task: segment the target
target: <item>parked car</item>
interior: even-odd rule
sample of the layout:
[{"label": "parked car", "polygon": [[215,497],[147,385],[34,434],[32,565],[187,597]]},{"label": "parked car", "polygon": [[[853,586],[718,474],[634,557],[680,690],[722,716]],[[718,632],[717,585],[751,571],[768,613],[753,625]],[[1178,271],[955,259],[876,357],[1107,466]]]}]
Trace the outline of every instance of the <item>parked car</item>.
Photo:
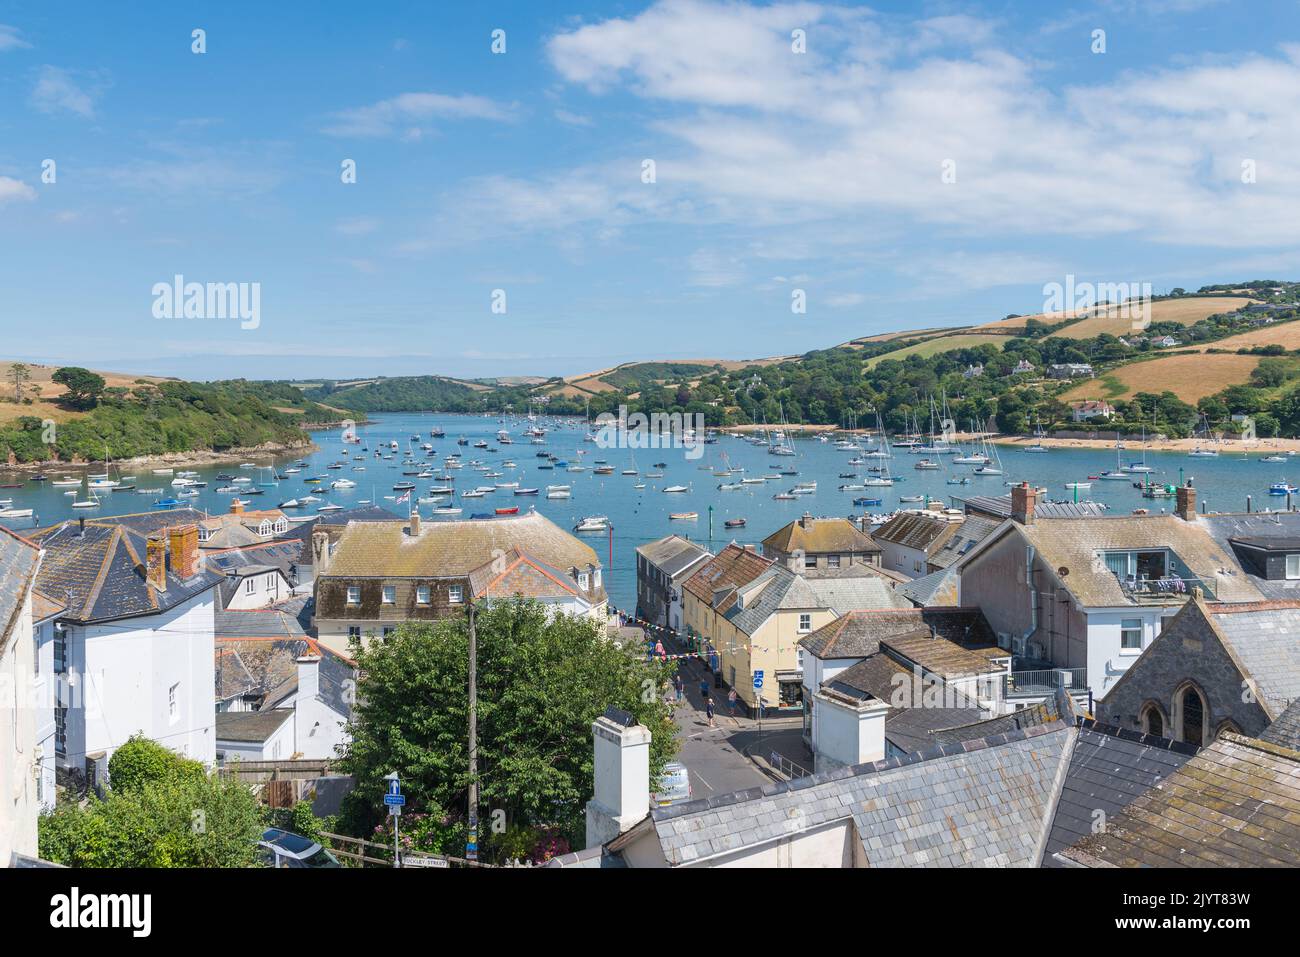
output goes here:
[{"label": "parked car", "polygon": [[277,828],[268,828],[257,843],[264,866],[282,868],[341,868],[341,863],[318,843],[304,836]]},{"label": "parked car", "polygon": [[686,767],[679,762],[670,762],[665,765],[659,783],[659,789],[652,794],[652,801],[659,806],[666,806],[677,803],[682,803],[692,799],[692,789]]}]

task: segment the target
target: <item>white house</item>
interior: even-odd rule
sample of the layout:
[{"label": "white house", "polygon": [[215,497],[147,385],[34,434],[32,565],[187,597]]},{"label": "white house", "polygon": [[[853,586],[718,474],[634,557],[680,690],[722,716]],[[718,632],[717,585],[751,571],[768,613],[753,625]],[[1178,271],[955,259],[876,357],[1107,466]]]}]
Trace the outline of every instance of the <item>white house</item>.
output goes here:
[{"label": "white house", "polygon": [[41,635],[49,635],[51,671],[61,690],[55,706],[54,752],[57,765],[99,779],[115,749],[138,732],[188,757],[212,764],[215,760],[212,658],[217,587],[223,578],[202,566],[196,525],[161,526],[162,515],[139,521],[133,516],[59,525],[35,534],[46,555],[37,582],[38,591],[66,603]]},{"label": "white house", "polygon": [[37,742],[33,708],[29,698],[34,668],[34,647],[31,627],[33,586],[41,560],[41,552],[34,544],[0,526],[0,694],[12,700],[0,700],[0,866],[10,866],[15,854],[34,858],[37,853],[37,821],[40,805]]}]

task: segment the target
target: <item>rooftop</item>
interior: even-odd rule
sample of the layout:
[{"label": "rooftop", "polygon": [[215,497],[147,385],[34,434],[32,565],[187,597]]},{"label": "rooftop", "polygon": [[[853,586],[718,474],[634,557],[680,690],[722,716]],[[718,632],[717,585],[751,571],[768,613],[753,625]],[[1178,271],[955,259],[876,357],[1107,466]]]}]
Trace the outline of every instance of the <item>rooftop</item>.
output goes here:
[{"label": "rooftop", "polygon": [[39,548],[30,541],[5,527],[0,526],[0,652],[8,646],[11,634],[16,625],[34,578],[40,557]]},{"label": "rooftop", "polygon": [[947,516],[931,512],[900,512],[884,525],[876,529],[872,534],[877,543],[889,543],[924,551],[929,555],[938,552],[950,538],[956,534],[962,522],[953,520]]},{"label": "rooftop", "polygon": [[762,543],[765,554],[774,551],[790,554],[799,551],[808,554],[833,553],[877,553],[880,547],[866,534],[847,518],[818,518],[809,515],[789,523],[767,537]]},{"label": "rooftop", "polygon": [[861,658],[879,651],[880,642],[925,630],[965,646],[995,644],[996,638],[979,609],[954,607],[898,609],[858,611],[850,612],[823,626],[800,641],[800,646],[820,659]]},{"label": "rooftop", "polygon": [[658,540],[638,546],[636,551],[670,578],[695,565],[702,559],[710,555],[706,549],[679,535],[672,534]]},{"label": "rooftop", "polygon": [[244,743],[261,743],[267,740],[289,720],[294,716],[293,709],[284,708],[253,712],[217,712],[215,740]]}]

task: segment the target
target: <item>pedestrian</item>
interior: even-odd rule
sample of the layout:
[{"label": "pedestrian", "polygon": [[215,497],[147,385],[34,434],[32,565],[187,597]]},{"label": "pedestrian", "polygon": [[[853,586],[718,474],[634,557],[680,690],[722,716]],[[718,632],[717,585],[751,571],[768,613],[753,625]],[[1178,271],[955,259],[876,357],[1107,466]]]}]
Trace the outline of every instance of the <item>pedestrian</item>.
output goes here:
[{"label": "pedestrian", "polygon": [[679,704],[683,699],[684,683],[680,671],[674,674],[673,680],[676,696],[676,700]]},{"label": "pedestrian", "polygon": [[727,700],[729,711],[729,716],[734,717],[734,712],[737,699],[737,693],[733,687],[728,693]]},{"label": "pedestrian", "polygon": [[708,722],[708,726],[713,729],[714,725],[714,703],[712,697],[708,696],[705,703]]},{"label": "pedestrian", "polygon": [[655,646],[654,651],[655,655],[661,659],[666,659],[666,653],[663,644],[661,640],[657,640]]}]

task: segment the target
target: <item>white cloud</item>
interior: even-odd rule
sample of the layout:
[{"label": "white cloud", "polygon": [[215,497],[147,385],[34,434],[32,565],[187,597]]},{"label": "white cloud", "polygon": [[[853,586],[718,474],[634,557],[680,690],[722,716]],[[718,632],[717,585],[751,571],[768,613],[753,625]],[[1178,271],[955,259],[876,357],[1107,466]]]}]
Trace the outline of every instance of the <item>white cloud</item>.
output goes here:
[{"label": "white cloud", "polygon": [[828,305],[834,308],[844,308],[858,305],[864,302],[866,298],[864,295],[857,293],[847,293],[843,294],[834,294],[827,297],[826,301]]},{"label": "white cloud", "polygon": [[556,109],[553,114],[557,120],[568,125],[583,127],[589,127],[593,126],[593,121],[588,117],[573,113],[563,109]]},{"label": "white cloud", "polygon": [[743,263],[733,257],[729,257],[710,249],[698,249],[687,259],[690,272],[689,284],[693,286],[708,287],[723,287],[736,285],[744,279],[745,273]]},{"label": "white cloud", "polygon": [[36,193],[34,189],[23,181],[0,175],[0,204],[14,200],[22,200],[31,201],[36,199]]},{"label": "white cloud", "polygon": [[97,89],[89,91],[81,87],[71,72],[46,64],[40,69],[32,95],[32,104],[41,112],[48,113],[69,112],[89,119],[95,114],[94,101],[98,93]]},{"label": "white cloud", "polygon": [[335,113],[332,124],[323,131],[335,136],[380,137],[400,136],[410,139],[418,138],[430,130],[435,120],[481,119],[505,122],[511,118],[511,110],[488,98],[472,95],[449,95],[430,92],[413,92],[402,94],[370,105]]},{"label": "white cloud", "polygon": [[336,224],[335,229],[338,233],[351,236],[366,235],[375,232],[379,227],[381,221],[372,217],[357,217],[349,219],[342,220]]},{"label": "white cloud", "polygon": [[[696,0],[662,0],[636,16],[587,24],[552,37],[546,50],[560,77],[595,92],[628,91],[651,104],[659,117],[650,131],[669,138],[659,161],[660,214],[709,212],[748,227],[781,222],[861,224],[863,236],[929,225],[956,237],[1139,237],[1159,243],[1255,247],[1291,241],[1300,211],[1300,180],[1291,161],[1300,151],[1300,51],[1293,47],[1220,61],[1131,71],[1105,82],[1053,88],[1031,55],[1013,55],[1015,37],[1002,37],[996,23],[961,16],[888,23],[863,10],[804,3],[757,6]],[[808,53],[792,55],[788,35],[795,26],[808,30]],[[1249,158],[1258,168],[1256,183],[1242,183],[1240,164]],[[940,179],[945,160],[955,163],[956,183]]]},{"label": "white cloud", "polygon": [[16,49],[30,48],[31,44],[24,40],[18,28],[8,25],[0,24],[0,52],[5,52]]}]

